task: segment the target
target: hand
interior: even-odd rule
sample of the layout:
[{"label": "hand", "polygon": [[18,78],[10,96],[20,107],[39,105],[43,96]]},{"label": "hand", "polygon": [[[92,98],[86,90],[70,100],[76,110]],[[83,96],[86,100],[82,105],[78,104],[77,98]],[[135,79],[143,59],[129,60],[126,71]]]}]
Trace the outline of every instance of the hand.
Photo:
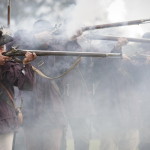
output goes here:
[{"label": "hand", "polygon": [[71,40],[76,40],[77,38],[78,37],[82,35],[83,33],[83,31],[81,30],[77,30],[75,36],[74,34],[71,38]]},{"label": "hand", "polygon": [[126,38],[122,37],[118,38],[118,40],[117,45],[121,47],[127,44],[128,42],[128,40]]},{"label": "hand", "polygon": [[2,56],[4,55],[0,54],[0,65],[4,65],[7,60],[8,62],[11,58],[7,56]]},{"label": "hand", "polygon": [[27,64],[35,59],[37,56],[35,53],[27,52],[26,51],[25,57],[23,61],[23,64]]},{"label": "hand", "polygon": [[122,54],[122,58],[126,60],[130,60],[131,62],[131,58],[125,54]]},{"label": "hand", "polygon": [[121,37],[118,39],[118,43],[123,46],[124,44],[125,46],[128,42],[127,38]]},{"label": "hand", "polygon": [[130,61],[132,64],[136,65],[138,63],[130,57],[125,54],[122,54],[122,58],[126,61]]}]

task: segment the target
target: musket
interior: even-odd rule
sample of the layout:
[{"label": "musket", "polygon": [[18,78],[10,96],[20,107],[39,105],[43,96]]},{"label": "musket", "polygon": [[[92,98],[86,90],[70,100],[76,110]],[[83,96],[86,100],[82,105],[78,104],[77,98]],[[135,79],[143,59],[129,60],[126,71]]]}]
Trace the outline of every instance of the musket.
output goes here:
[{"label": "musket", "polygon": [[122,54],[120,53],[107,53],[91,52],[86,52],[70,51],[55,51],[45,50],[47,51],[43,50],[23,50],[12,48],[14,49],[12,49],[9,51],[3,53],[3,55],[12,57],[19,56],[25,56],[26,52],[29,52],[36,53],[37,56],[73,56],[88,57],[105,57],[118,56],[122,56]]},{"label": "musket", "polygon": [[8,0],[7,13],[7,26],[10,27],[10,19],[11,13],[10,12],[11,4],[11,0]]},{"label": "musket", "polygon": [[81,29],[77,30],[77,33],[72,36],[71,35],[71,39],[75,39],[83,34],[81,33],[87,31],[91,30],[102,29],[116,27],[124,26],[133,25],[137,25],[146,23],[150,23],[150,19],[142,19],[140,20],[135,20],[120,22],[119,22],[104,24],[97,25],[82,27]]},{"label": "musket", "polygon": [[133,25],[137,25],[145,23],[150,23],[150,19],[142,19],[140,20],[136,20],[128,21],[120,22],[105,24],[97,25],[84,27],[80,30],[82,30],[82,32],[90,30],[101,29],[115,27],[124,26]]},{"label": "musket", "polygon": [[137,38],[123,37],[114,36],[102,35],[86,35],[86,39],[87,38],[91,40],[105,40],[114,41],[118,41],[119,38],[126,38],[129,42],[133,42],[146,43],[150,43],[150,39],[141,38]]},{"label": "musket", "polygon": [[[58,51],[42,50],[26,50],[14,49],[14,48],[9,51],[2,53],[2,55],[7,56],[13,57],[12,58],[12,60],[18,62],[18,63],[22,63],[22,61],[18,58],[15,56],[25,56],[26,52],[32,52],[36,53],[37,56],[70,56],[87,57],[97,57],[104,58],[108,57],[115,58],[123,58],[122,54],[120,53],[107,53],[91,52],[83,52],[67,51]],[[144,59],[150,56],[146,54],[144,54],[146,55],[140,54],[135,56],[131,56],[128,58],[143,60],[143,59],[146,60]]]}]

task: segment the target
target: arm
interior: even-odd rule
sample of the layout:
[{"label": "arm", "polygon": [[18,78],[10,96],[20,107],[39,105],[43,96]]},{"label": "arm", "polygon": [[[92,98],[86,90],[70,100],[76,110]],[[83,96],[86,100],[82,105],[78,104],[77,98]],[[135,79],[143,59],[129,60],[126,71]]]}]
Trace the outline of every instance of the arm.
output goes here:
[{"label": "arm", "polygon": [[121,53],[122,55],[122,47],[128,43],[126,42],[128,42],[126,38],[119,38],[117,43],[116,43],[114,47],[111,51],[111,53]]},{"label": "arm", "polygon": [[[36,55],[29,52],[30,53],[26,53],[26,56],[23,61],[24,64],[21,64],[10,61],[6,62],[5,64],[1,66],[2,70],[2,79],[5,80],[12,85],[16,86],[21,90],[31,90],[33,86],[34,78],[34,71],[33,73],[32,67],[29,63],[28,65],[29,62],[35,59]],[[1,59],[3,57],[0,57],[0,61]]]},{"label": "arm", "polygon": [[111,53],[121,53],[123,59],[130,60],[131,60],[130,57],[129,57],[125,54],[122,53],[122,47],[128,43],[128,40],[125,38],[119,38],[118,41],[114,47],[111,51]]}]

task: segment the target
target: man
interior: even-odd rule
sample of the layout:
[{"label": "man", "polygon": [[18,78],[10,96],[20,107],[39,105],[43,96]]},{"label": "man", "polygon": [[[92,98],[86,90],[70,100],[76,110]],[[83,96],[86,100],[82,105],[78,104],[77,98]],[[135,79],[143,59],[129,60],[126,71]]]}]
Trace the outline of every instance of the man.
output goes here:
[{"label": "man", "polygon": [[[73,134],[74,141],[74,145],[76,150],[88,150],[89,148],[90,129],[91,125],[90,119],[91,109],[91,105],[89,97],[89,92],[86,84],[82,76],[83,70],[85,71],[83,77],[86,73],[86,69],[85,66],[88,65],[83,63],[77,68],[76,68],[58,80],[55,80],[59,85],[65,108],[65,113],[67,114],[67,118]],[[45,127],[43,133],[44,135],[41,143],[46,145],[42,147],[44,150],[48,150],[45,148],[49,146],[49,150],[60,149],[60,139],[62,139],[62,133],[64,127],[66,127],[62,123],[65,121],[64,116],[63,106],[60,97],[58,88],[54,87],[54,85],[47,79],[37,76],[37,98],[38,104],[37,111],[41,119],[41,120],[45,120],[41,125]],[[71,57],[55,57],[51,56],[45,59],[40,56],[41,62],[36,64],[36,67],[43,71],[45,74],[50,76],[52,72],[51,71],[53,67],[55,69],[52,71],[58,70],[62,70],[58,73],[61,74],[61,72],[65,72],[66,68],[72,64],[77,58]],[[74,36],[69,40],[64,43],[56,40],[54,34],[52,36],[54,43],[51,42],[50,46],[55,49],[69,50],[76,51],[80,49],[81,50],[80,46],[77,42]],[[44,86],[44,91],[40,90],[40,93],[38,89],[41,89],[41,84],[43,89]],[[41,34],[36,33],[36,37]],[[46,122],[47,126],[44,125]],[[43,129],[43,127],[40,128]]]},{"label": "man", "polygon": [[[0,149],[3,150],[10,150],[12,149],[12,145],[14,133],[14,131],[16,131],[19,126],[19,121],[17,115],[17,111],[14,100],[14,86],[16,86],[21,90],[31,90],[33,86],[33,80],[34,74],[31,66],[29,63],[36,58],[36,54],[34,53],[27,52],[24,59],[23,60],[23,64],[21,64],[11,61],[11,57],[3,56],[2,53],[5,52],[6,47],[3,42],[0,45]],[[3,38],[2,34],[0,38],[0,39]],[[10,41],[5,42],[5,44]]]},{"label": "man", "polygon": [[[92,101],[91,96],[91,86],[90,81],[91,69],[90,64],[91,66],[91,58],[82,58],[79,64],[67,74],[61,78],[62,87],[61,88],[63,92],[63,98],[65,109],[66,114],[68,121],[69,127],[70,127],[74,143],[74,149],[77,150],[89,150],[89,147],[91,135],[91,115],[93,115],[93,109],[91,101]],[[83,33],[79,30],[75,35],[71,37],[69,41],[65,44],[65,50],[77,51],[81,51],[83,50],[79,44],[77,40],[77,37]],[[71,66],[77,59],[77,57],[67,57],[63,60]]]},{"label": "man", "polygon": [[[64,111],[62,102],[58,87],[55,81],[50,80],[46,78],[45,78],[39,74],[35,74],[35,80],[36,80],[34,88],[33,93],[24,93],[27,95],[32,95],[24,101],[24,108],[23,106],[24,114],[24,129],[25,133],[26,149],[29,150],[34,150],[32,149],[41,150],[60,150],[61,148],[61,144],[62,140],[65,130],[65,125],[66,127],[65,120]],[[20,37],[23,40],[17,40],[16,43],[20,43],[20,48],[39,49],[47,50],[48,49],[52,49],[53,45],[48,42],[52,41],[48,38],[53,36],[48,32],[51,25],[50,25],[49,21],[43,20],[39,20],[34,24],[33,31],[31,34],[32,35],[28,34],[30,36],[25,36],[25,34],[21,34]],[[45,56],[43,57],[38,57],[34,63],[32,65],[36,68],[41,71],[48,76],[52,76],[51,75],[54,65],[54,56]],[[27,38],[27,43],[25,37],[33,37],[31,39]]]},{"label": "man", "polygon": [[[139,86],[138,84],[139,89],[138,96],[140,100],[140,123],[140,139],[139,150],[149,150],[150,148],[150,140],[149,142],[150,136],[149,130],[150,128],[150,111],[149,113],[150,107],[149,99],[150,97],[150,91],[149,93],[150,83],[149,77],[150,75],[150,59],[149,54],[150,54],[149,50],[150,48],[150,44],[148,43],[143,43],[140,45],[142,52],[140,57],[144,57],[144,58],[140,60],[135,60],[138,62],[137,67],[138,72],[139,76],[138,81]],[[143,34],[143,38],[147,38],[148,40],[150,37],[150,32],[147,32]]]},{"label": "man", "polygon": [[[127,40],[121,37],[110,52],[113,53],[121,53],[123,59],[119,58],[111,58],[99,59],[95,59],[94,63],[93,72],[96,72],[96,74],[93,74],[95,89],[94,101],[97,114],[95,121],[96,131],[97,134],[100,138],[100,149],[104,150],[106,149],[117,150],[115,149],[124,150],[131,150],[137,148],[138,138],[134,137],[136,128],[134,113],[135,109],[133,95],[134,94],[133,90],[136,83],[133,83],[133,79],[128,69],[133,68],[133,67],[127,56],[122,53],[122,50],[122,46],[126,45]],[[131,95],[128,98],[127,95]]]}]

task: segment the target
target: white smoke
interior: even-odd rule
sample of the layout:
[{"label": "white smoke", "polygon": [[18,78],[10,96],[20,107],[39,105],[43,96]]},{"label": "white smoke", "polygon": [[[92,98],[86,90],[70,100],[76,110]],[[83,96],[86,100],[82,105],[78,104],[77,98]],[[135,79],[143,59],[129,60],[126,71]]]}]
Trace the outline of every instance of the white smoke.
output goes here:
[{"label": "white smoke", "polygon": [[125,3],[123,0],[116,0],[112,1],[112,3],[108,6],[110,7],[106,8],[106,10],[108,13],[108,20],[112,22],[117,21],[122,21],[126,19],[126,15],[127,15]]},{"label": "white smoke", "polygon": [[[73,4],[69,4],[64,7],[61,6],[61,2],[57,2],[53,0],[49,1],[48,1],[50,5],[43,5],[38,8],[37,9],[37,17],[32,16],[32,14],[27,16],[23,15],[22,20],[16,23],[12,19],[12,23],[13,27],[11,28],[23,28],[32,30],[31,26],[33,25],[29,26],[29,22],[31,25],[35,20],[40,19],[45,19],[51,21],[51,22],[56,21],[58,17],[65,20],[65,30],[67,34],[69,37],[74,34],[77,30],[84,26],[115,22],[132,20],[139,19],[143,19],[148,16],[149,12],[146,3],[147,5],[147,0],[144,0],[143,4],[140,0],[129,2],[131,1],[127,0],[78,0]],[[147,25],[139,25],[141,26],[134,25],[136,26],[120,27],[115,28],[115,30],[120,30],[123,36],[136,36],[140,37],[147,29],[148,31]],[[31,12],[32,7],[26,7],[24,8],[27,12]],[[140,5],[140,7],[135,7],[135,3]],[[111,33],[110,29],[107,34]],[[37,1],[41,3],[41,0]],[[145,8],[147,9],[142,9]]]},{"label": "white smoke", "polygon": [[[67,19],[66,31],[69,36],[73,35],[77,30],[84,26],[101,24],[106,23],[118,22],[123,21],[127,21],[139,19],[141,18],[135,18],[137,17],[130,19],[130,17],[129,12],[127,8],[128,7],[127,2],[128,1],[122,0],[112,0],[114,1],[108,0],[76,0],[76,4],[66,9],[65,10],[65,15]],[[124,27],[118,27],[114,29],[120,31],[122,36],[130,36],[128,37],[136,36],[140,37],[143,33],[143,31],[142,26],[135,25]],[[108,29],[108,34],[112,32],[109,30]],[[111,29],[112,30],[113,30],[113,28]]]},{"label": "white smoke", "polygon": [[[111,23],[112,22],[127,21],[130,20],[129,17],[129,12],[127,10],[127,5],[125,1],[126,0],[114,0],[107,9],[108,15],[108,19]],[[123,27],[121,28],[121,32],[126,36],[141,36],[143,34],[143,30],[142,30],[141,26],[134,25],[134,26]]]},{"label": "white smoke", "polygon": [[94,0],[77,0],[76,3],[76,5],[72,6],[71,10],[69,14],[67,27],[67,31],[69,35],[71,35],[77,30],[84,26],[90,25],[94,25],[99,23],[99,24],[107,20],[105,6],[106,8],[107,3],[109,3],[109,0],[104,1]]}]

